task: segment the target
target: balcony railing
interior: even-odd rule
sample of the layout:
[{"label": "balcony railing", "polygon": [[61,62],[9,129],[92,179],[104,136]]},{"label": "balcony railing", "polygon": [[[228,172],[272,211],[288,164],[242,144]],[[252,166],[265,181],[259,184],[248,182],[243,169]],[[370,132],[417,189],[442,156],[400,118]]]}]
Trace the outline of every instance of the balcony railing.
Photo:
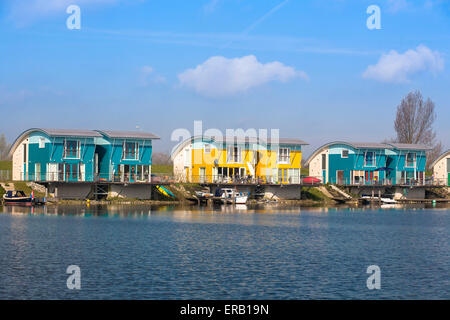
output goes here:
[{"label": "balcony railing", "polygon": [[115,175],[107,173],[92,174],[86,173],[56,173],[49,172],[45,173],[40,173],[36,174],[28,173],[20,173],[20,180],[25,181],[48,182],[89,182],[122,183],[167,183],[174,182],[174,178],[171,176],[159,174],[150,174],[146,173],[136,174],[115,174]]},{"label": "balcony railing", "polygon": [[431,178],[417,179],[404,178],[398,179],[395,182],[394,179],[359,179],[361,180],[353,179],[345,179],[333,179],[329,182],[332,184],[342,185],[349,186],[407,186],[449,186],[449,182],[448,179],[435,179]]},{"label": "balcony railing", "polygon": [[[321,183],[321,179],[317,177],[292,177],[282,178],[271,176],[260,176],[256,177],[250,176],[238,176],[240,175],[233,176],[211,175],[191,175],[187,182],[196,183],[200,183],[235,184],[269,184],[273,185],[280,184],[308,184],[312,185]],[[187,179],[183,177],[179,177],[178,181],[183,181]]]}]

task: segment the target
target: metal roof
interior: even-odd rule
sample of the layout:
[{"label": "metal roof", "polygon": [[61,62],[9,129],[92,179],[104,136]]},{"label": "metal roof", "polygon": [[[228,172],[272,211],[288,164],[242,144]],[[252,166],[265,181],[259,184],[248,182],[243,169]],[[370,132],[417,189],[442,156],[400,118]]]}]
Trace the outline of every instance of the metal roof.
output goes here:
[{"label": "metal roof", "polygon": [[52,137],[61,136],[82,137],[101,137],[101,134],[93,130],[89,130],[67,129],[58,129],[38,128],[34,128],[27,131],[41,131]]},{"label": "metal roof", "polygon": [[413,144],[395,143],[390,143],[388,144],[396,149],[403,150],[431,150],[432,148],[428,146],[421,144]]},{"label": "metal roof", "polygon": [[381,149],[390,148],[387,144],[381,143],[363,142],[349,142],[348,144],[358,149]]},{"label": "metal roof", "polygon": [[274,139],[272,138],[267,139],[252,137],[224,136],[226,137],[204,137],[204,139],[209,140],[213,140],[217,142],[225,142],[248,143],[257,143],[278,144],[301,145],[308,145],[308,143],[302,140],[297,139],[285,138]]},{"label": "metal roof", "polygon": [[142,132],[138,131],[122,131],[102,130],[95,130],[98,132],[110,138],[122,138],[143,139],[159,139],[161,138],[151,133]]}]

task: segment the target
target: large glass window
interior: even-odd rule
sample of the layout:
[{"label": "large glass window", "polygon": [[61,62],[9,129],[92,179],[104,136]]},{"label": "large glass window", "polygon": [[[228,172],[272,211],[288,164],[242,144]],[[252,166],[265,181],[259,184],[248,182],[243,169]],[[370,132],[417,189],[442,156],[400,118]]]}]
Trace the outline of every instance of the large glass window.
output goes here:
[{"label": "large glass window", "polygon": [[279,151],[278,158],[278,162],[281,163],[290,163],[290,149],[288,148],[280,148]]},{"label": "large glass window", "polygon": [[405,166],[408,167],[413,167],[415,166],[416,158],[416,154],[414,153],[407,153],[406,156],[406,162]]},{"label": "large glass window", "polygon": [[80,141],[74,140],[65,140],[64,149],[64,157],[67,158],[79,158],[80,156]]},{"label": "large glass window", "polygon": [[366,152],[365,155],[365,166],[371,167],[375,166],[375,152]]},{"label": "large glass window", "polygon": [[135,160],[138,158],[139,148],[138,143],[136,142],[124,142],[123,159]]},{"label": "large glass window", "polygon": [[227,149],[227,162],[234,163],[240,163],[241,161],[241,148],[237,146],[228,146]]}]

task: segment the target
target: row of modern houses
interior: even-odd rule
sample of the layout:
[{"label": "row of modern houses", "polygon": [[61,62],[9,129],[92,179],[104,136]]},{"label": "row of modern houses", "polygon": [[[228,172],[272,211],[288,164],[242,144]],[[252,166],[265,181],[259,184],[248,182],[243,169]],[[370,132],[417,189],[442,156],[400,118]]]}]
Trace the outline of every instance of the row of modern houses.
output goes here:
[{"label": "row of modern houses", "polygon": [[[151,133],[98,130],[73,130],[32,128],[22,133],[13,143],[10,152],[13,162],[13,180],[48,182],[52,181],[65,182],[146,183],[156,182],[152,174],[152,142],[159,137]],[[309,144],[302,140],[285,138],[275,139],[194,136],[179,143],[173,150],[171,157],[173,162],[174,178],[178,182],[197,183],[290,184],[301,184],[305,178],[302,174],[302,148]],[[450,151],[445,153],[433,163],[434,174],[431,180],[425,177],[427,152],[431,149],[425,145],[388,143],[354,143],[338,141],[326,144],[314,151],[305,164],[309,169],[309,180],[340,185],[422,185],[430,183],[450,186]]]}]

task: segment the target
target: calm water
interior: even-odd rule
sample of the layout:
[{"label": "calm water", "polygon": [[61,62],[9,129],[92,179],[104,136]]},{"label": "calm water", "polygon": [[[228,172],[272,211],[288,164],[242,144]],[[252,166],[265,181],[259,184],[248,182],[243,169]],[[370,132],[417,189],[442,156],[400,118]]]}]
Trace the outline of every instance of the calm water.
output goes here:
[{"label": "calm water", "polygon": [[[7,299],[282,299],[381,299],[388,298],[411,299],[450,299],[450,209],[429,209],[411,208],[389,209],[333,209],[267,208],[251,209],[239,208],[195,209],[171,207],[97,207],[62,206],[45,208],[0,208],[0,265],[0,299]],[[366,286],[366,270],[369,265],[378,265],[381,269],[381,290],[368,290]],[[81,269],[81,290],[68,290],[66,268],[70,265],[78,265]]]}]

